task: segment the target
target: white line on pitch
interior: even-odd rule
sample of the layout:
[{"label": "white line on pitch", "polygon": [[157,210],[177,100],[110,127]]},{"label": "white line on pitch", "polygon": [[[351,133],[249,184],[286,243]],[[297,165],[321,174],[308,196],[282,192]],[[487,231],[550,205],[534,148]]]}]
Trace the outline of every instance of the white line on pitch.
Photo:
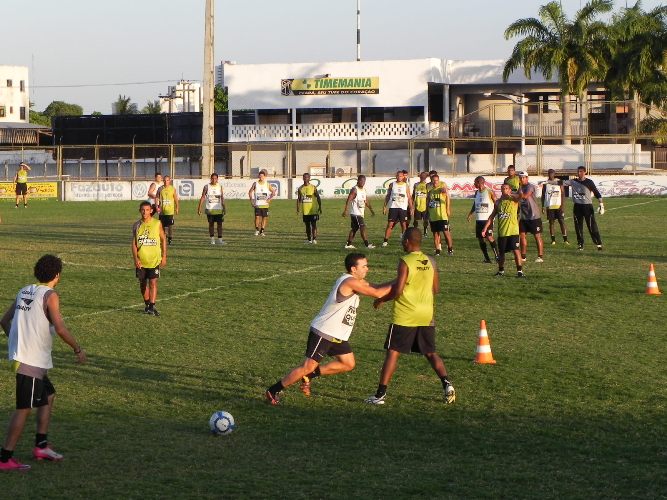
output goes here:
[{"label": "white line on pitch", "polygon": [[[221,289],[245,283],[260,282],[288,275],[306,272],[323,267],[323,265],[316,265],[305,268],[272,275],[259,278],[245,279],[236,282],[208,288],[201,289],[174,296],[159,299],[155,302],[161,302],[184,298],[193,295],[220,290]],[[141,303],[118,308],[81,314],[69,317],[65,317],[65,319],[70,320],[85,317],[111,313],[142,307],[145,304]]]},{"label": "white line on pitch", "polygon": [[[63,264],[80,267],[104,268],[105,269],[115,269],[126,270],[130,271],[134,270],[134,267],[130,265],[126,266],[102,265],[97,264],[79,263],[68,261],[63,261]],[[189,271],[189,269],[170,267],[167,268],[171,271]]]},{"label": "white line on pitch", "polygon": [[[657,200],[653,200],[645,202],[633,204],[617,207],[606,209],[606,211],[610,211],[615,210],[631,207],[648,204],[658,202],[663,200],[660,199],[655,199]],[[572,217],[567,216],[564,220],[568,220],[572,218]]]}]

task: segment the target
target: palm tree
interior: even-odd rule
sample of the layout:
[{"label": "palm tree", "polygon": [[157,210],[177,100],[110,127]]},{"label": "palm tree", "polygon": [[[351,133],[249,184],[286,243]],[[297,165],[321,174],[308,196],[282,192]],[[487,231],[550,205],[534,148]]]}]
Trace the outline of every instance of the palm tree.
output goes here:
[{"label": "palm tree", "polygon": [[112,108],[115,114],[121,115],[126,114],[138,114],[138,107],[136,103],[131,103],[131,98],[123,95],[119,95],[117,101],[112,104]]},{"label": "palm tree", "polygon": [[539,18],[526,18],[515,21],[505,31],[505,38],[523,37],[515,46],[511,55],[505,64],[503,72],[503,82],[507,81],[512,72],[521,67],[529,80],[533,71],[539,71],[548,81],[556,74],[560,85],[561,97],[563,144],[569,144],[567,137],[571,135],[570,114],[570,95],[577,95],[583,104],[587,88],[590,82],[603,79],[606,69],[606,56],[609,52],[608,44],[607,25],[597,19],[599,15],[610,12],[613,7],[613,0],[591,0],[576,13],[573,20],[568,20],[559,1],[552,1],[540,7],[538,12]]},{"label": "palm tree", "polygon": [[[644,11],[639,0],[633,7],[625,8],[612,18],[611,31],[611,60],[605,78],[605,83],[612,95],[612,99],[633,100],[629,110],[629,133],[634,130],[636,123],[636,112],[641,98],[644,102],[662,105],[667,98],[667,6],[660,6],[648,12]],[[615,110],[610,115],[612,120],[611,127],[614,132],[616,115]]]},{"label": "palm tree", "polygon": [[152,101],[147,101],[146,106],[142,109],[142,113],[145,114],[160,114],[161,112],[161,108],[160,101],[158,100],[154,100]]}]

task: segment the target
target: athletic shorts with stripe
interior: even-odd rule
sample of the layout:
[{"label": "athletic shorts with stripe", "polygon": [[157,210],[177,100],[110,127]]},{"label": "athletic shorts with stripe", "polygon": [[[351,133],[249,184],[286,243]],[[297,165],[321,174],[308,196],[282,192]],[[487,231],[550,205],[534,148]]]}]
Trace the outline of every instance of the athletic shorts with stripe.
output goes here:
[{"label": "athletic shorts with stripe", "polygon": [[352,353],[351,347],[348,341],[338,341],[328,340],[322,337],[312,330],[309,333],[305,355],[308,358],[320,363],[325,356],[337,356]]},{"label": "athletic shorts with stripe", "polygon": [[364,217],[356,215],[352,215],[350,216],[351,220],[351,228],[354,232],[355,231],[359,230],[361,227],[365,227],[365,222]]},{"label": "athletic shorts with stripe", "polygon": [[435,352],[435,326],[423,326],[411,327],[393,324],[390,324],[384,347],[387,350],[393,350],[404,354],[411,353],[417,353],[426,354]]},{"label": "athletic shorts with stripe", "polygon": [[55,389],[46,375],[41,379],[17,373],[16,376],[16,409],[27,409],[40,407],[48,404],[48,397],[55,393]]},{"label": "athletic shorts with stripe", "polygon": [[[487,221],[485,220],[478,221],[480,220],[476,221],[475,233],[476,237],[477,238],[481,239],[482,238],[482,234],[481,234]],[[487,228],[486,236],[493,236],[493,225],[490,225],[488,229]]]}]

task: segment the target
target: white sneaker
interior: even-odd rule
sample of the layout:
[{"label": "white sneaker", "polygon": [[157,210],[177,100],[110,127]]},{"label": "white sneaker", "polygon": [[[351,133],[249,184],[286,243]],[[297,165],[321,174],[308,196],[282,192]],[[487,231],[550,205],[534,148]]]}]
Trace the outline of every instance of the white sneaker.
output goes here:
[{"label": "white sneaker", "polygon": [[265,237],[266,235],[266,233],[265,232],[261,232],[260,235],[261,237]]},{"label": "white sneaker", "polygon": [[536,263],[542,263],[544,262],[543,258],[538,256],[535,260]]},{"label": "white sneaker", "polygon": [[374,395],[370,396],[366,399],[364,401],[365,403],[375,405],[381,405],[385,404],[385,400],[386,394],[378,398]]},{"label": "white sneaker", "polygon": [[304,241],[304,244],[312,244],[312,241],[311,240],[308,240]]},{"label": "white sneaker", "polygon": [[351,244],[347,244],[343,247],[346,249],[354,249],[357,248],[353,245]]},{"label": "white sneaker", "polygon": [[368,249],[372,249],[376,248],[375,245],[371,244],[370,242],[366,247]]},{"label": "white sneaker", "polygon": [[259,234],[260,234],[258,230],[255,231],[255,236],[259,236]]},{"label": "white sneaker", "polygon": [[317,240],[315,239],[313,239],[312,242],[312,244],[316,245],[317,244]]},{"label": "white sneaker", "polygon": [[526,262],[527,259],[525,257],[521,257],[521,261],[524,262]]},{"label": "white sneaker", "polygon": [[388,242],[384,241],[386,242],[383,242],[381,246],[383,247],[387,247],[388,246]]},{"label": "white sneaker", "polygon": [[454,403],[456,399],[456,395],[455,390],[452,384],[450,383],[446,385],[445,392],[445,400],[447,404],[449,404]]},{"label": "white sneaker", "polygon": [[215,238],[213,237],[210,238],[210,243],[211,245],[215,245]]},{"label": "white sneaker", "polygon": [[219,245],[226,245],[226,242],[221,239],[223,238],[218,238],[217,243]]}]

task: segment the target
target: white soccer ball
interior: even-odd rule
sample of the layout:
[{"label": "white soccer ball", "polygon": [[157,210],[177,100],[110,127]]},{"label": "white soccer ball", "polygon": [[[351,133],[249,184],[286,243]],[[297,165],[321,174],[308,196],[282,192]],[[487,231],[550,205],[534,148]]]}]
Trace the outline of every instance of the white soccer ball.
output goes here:
[{"label": "white soccer ball", "polygon": [[217,411],[212,414],[209,420],[209,427],[211,432],[216,435],[227,435],[232,433],[236,426],[235,425],[234,417],[229,413],[225,411]]}]

